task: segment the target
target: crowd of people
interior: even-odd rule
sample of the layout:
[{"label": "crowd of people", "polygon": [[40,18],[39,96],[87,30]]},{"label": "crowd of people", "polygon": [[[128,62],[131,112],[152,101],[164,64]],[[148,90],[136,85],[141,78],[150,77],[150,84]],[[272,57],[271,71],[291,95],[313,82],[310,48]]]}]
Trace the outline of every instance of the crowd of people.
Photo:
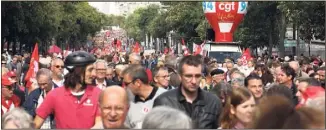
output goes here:
[{"label": "crowd of people", "polygon": [[298,57],[287,56],[283,58],[264,56],[257,56],[248,61],[228,57],[221,63],[217,62],[214,58],[197,55],[182,56],[158,54],[114,53],[103,56],[94,55],[84,51],[75,51],[65,57],[54,55],[41,56],[38,70],[31,85],[26,84],[25,77],[28,70],[31,58],[29,53],[18,55],[3,54],[1,60],[2,66],[1,87],[1,100],[2,128],[7,129],[35,128],[40,129],[63,129],[67,128],[90,129],[116,129],[120,128],[131,129],[262,129],[325,129],[325,62],[318,56],[307,57],[302,55]]}]

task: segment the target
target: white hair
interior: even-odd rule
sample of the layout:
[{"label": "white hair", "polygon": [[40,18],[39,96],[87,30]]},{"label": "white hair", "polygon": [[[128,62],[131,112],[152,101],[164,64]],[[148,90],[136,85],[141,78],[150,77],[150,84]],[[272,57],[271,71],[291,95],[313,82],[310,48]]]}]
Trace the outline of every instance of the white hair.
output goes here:
[{"label": "white hair", "polygon": [[325,98],[324,94],[326,93],[323,93],[323,95],[317,97],[308,101],[307,101],[305,105],[308,107],[314,108],[319,110],[325,112]]},{"label": "white hair", "polygon": [[103,63],[104,64],[106,69],[108,68],[108,63],[104,60],[98,60],[93,64],[97,65],[99,63]]},{"label": "white hair", "polygon": [[131,58],[135,60],[136,61],[140,62],[141,60],[141,56],[139,54],[133,53],[129,55],[129,58]]},{"label": "white hair", "polygon": [[183,112],[179,110],[165,106],[160,106],[153,108],[145,117],[142,124],[142,129],[192,129],[192,122],[189,116],[188,116]]},{"label": "white hair", "polygon": [[31,116],[24,110],[21,108],[14,108],[14,109],[6,113],[2,116],[2,129],[6,129],[6,127],[7,123],[13,121],[16,126],[19,129],[28,129],[33,128],[33,120]]},{"label": "white hair", "polygon": [[127,67],[127,66],[120,64],[119,64],[115,66],[115,70],[122,71]]}]

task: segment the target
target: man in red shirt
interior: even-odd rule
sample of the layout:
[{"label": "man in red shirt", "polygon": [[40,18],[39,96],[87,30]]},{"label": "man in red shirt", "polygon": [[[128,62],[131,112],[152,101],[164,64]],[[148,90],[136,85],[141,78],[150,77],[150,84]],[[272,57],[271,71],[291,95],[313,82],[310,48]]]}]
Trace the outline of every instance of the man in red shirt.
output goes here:
[{"label": "man in red shirt", "polygon": [[93,63],[96,61],[95,57],[86,52],[82,51],[77,51],[68,55],[65,60],[65,66],[69,72],[65,77],[64,83],[64,87],[60,87],[53,90],[48,93],[43,102],[40,106],[36,111],[36,116],[34,120],[35,128],[40,128],[45,120],[49,115],[53,113],[54,115],[56,126],[57,129],[74,128],[79,128],[88,129],[93,127],[97,123],[101,122],[99,106],[98,102],[99,96],[101,90],[98,88],[92,85],[92,81],[95,77],[95,71]]},{"label": "man in red shirt", "polygon": [[1,115],[5,114],[4,113],[8,112],[14,108],[20,106],[20,102],[21,102],[20,98],[13,93],[14,88],[13,86],[14,82],[13,82],[6,76],[2,76],[1,79]]}]

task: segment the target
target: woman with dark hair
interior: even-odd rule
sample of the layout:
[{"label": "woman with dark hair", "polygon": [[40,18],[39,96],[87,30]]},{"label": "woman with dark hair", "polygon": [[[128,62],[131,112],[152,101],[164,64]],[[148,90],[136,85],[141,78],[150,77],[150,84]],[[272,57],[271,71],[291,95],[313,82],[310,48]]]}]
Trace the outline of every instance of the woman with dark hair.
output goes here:
[{"label": "woman with dark hair", "polygon": [[255,66],[254,73],[255,73],[262,78],[262,79],[264,86],[266,86],[274,82],[274,78],[272,74],[269,69],[268,69],[266,65],[260,64],[259,64]]},{"label": "woman with dark hair", "polygon": [[101,122],[98,100],[99,95],[101,91],[99,88],[92,85],[92,81],[94,78],[96,73],[93,64],[96,60],[94,56],[86,52],[82,51],[77,51],[68,55],[64,61],[65,67],[69,72],[65,77],[64,83],[64,87],[60,87],[53,90],[46,96],[43,102],[37,110],[36,112],[36,116],[34,120],[35,128],[39,129],[42,125],[46,118],[53,112],[56,124],[56,128],[60,129],[63,128],[76,128],[87,129],[92,128],[95,124]]},{"label": "woman with dark hair", "polygon": [[220,128],[225,129],[242,129],[246,127],[252,121],[253,111],[254,113],[256,103],[255,102],[254,97],[248,89],[244,87],[237,87],[239,88],[234,88],[232,92],[228,97],[226,101],[225,106],[221,115],[220,124]]},{"label": "woman with dark hair", "polygon": [[295,107],[291,100],[283,96],[275,95],[273,96],[267,96],[263,98],[261,102],[257,107],[257,111],[253,121],[247,128],[252,129],[324,129],[325,127],[325,113],[316,109],[307,107],[301,107],[297,109],[295,109]]},{"label": "woman with dark hair", "polygon": [[232,92],[232,86],[229,84],[224,82],[220,82],[218,83],[211,89],[209,91],[216,95],[216,96],[220,98],[221,101],[223,106],[225,106],[226,98],[230,96]]},{"label": "woman with dark hair", "polygon": [[318,80],[321,78],[319,77],[318,73],[311,73],[309,76],[309,77],[314,78]]}]

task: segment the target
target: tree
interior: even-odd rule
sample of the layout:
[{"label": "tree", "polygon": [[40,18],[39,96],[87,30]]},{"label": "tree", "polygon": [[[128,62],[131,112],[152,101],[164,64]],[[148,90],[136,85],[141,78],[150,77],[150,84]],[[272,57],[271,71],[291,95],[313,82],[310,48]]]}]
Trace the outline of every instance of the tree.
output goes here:
[{"label": "tree", "polygon": [[[74,45],[78,43],[82,43],[86,39],[87,35],[91,34],[95,34],[95,32],[100,30],[105,24],[103,20],[107,18],[107,16],[103,14],[98,12],[86,2],[17,2],[3,2],[2,7],[2,17],[3,21],[2,25],[4,29],[2,31],[2,39],[6,39],[9,44],[14,42],[14,46],[19,41],[21,46],[24,44],[26,45],[27,51],[32,51],[27,48],[32,48],[36,42],[38,42],[41,50],[45,51],[49,45],[50,41],[55,37],[59,43],[68,43],[64,41],[69,41]],[[13,50],[15,54],[15,47]]]},{"label": "tree", "polygon": [[253,2],[249,2],[247,13],[244,18],[244,19],[235,32],[235,41],[241,41],[243,47],[249,47],[254,48],[254,49],[259,47],[270,46],[270,50],[271,50],[271,46],[278,44],[278,39],[277,30],[275,30],[276,25],[275,22],[277,18],[277,13],[278,13],[276,9],[277,5],[277,3],[273,2],[257,2],[251,1]]},{"label": "tree", "polygon": [[174,2],[170,7],[167,12],[167,16],[168,15],[166,19],[167,23],[167,26],[171,27],[174,30],[178,33],[179,33],[185,36],[186,39],[190,39],[192,37],[196,37],[198,36],[198,32],[197,34],[196,29],[203,19],[205,19],[205,17],[202,8],[201,2]]}]

